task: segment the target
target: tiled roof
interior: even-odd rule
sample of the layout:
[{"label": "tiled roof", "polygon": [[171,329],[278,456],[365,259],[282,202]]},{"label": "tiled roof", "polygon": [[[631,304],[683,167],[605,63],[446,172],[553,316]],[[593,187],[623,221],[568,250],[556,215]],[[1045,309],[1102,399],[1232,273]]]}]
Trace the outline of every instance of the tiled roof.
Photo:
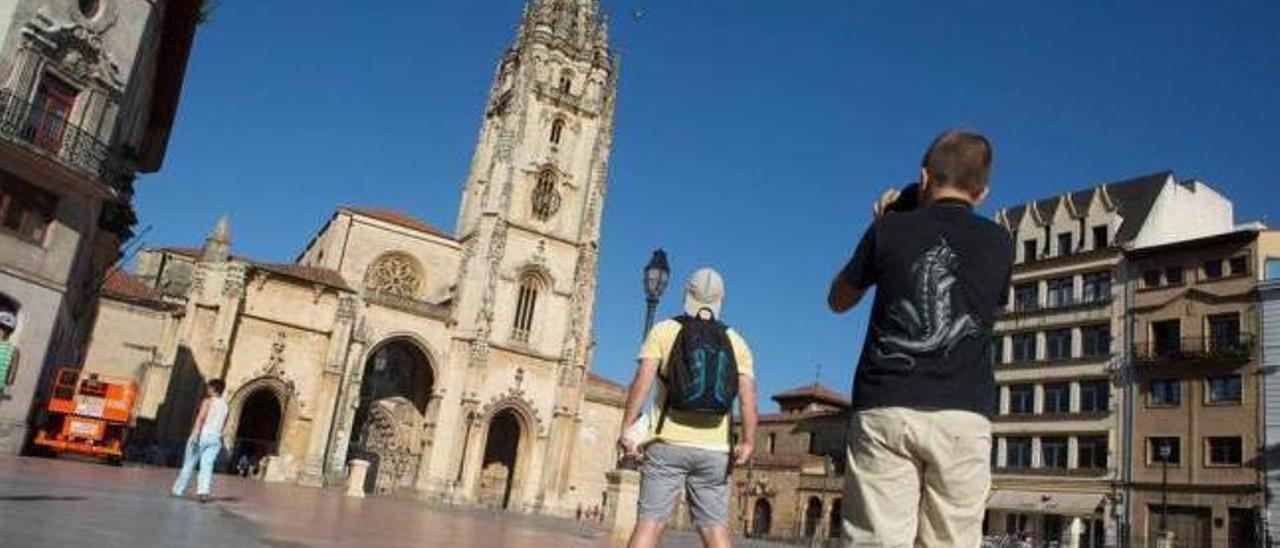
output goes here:
[{"label": "tiled roof", "polygon": [[809,399],[831,404],[841,407],[849,407],[851,403],[850,399],[818,382],[815,382],[810,384],[787,390],[773,395],[772,399],[780,403],[787,400]]},{"label": "tiled roof", "polygon": [[383,208],[356,206],[345,206],[340,209],[359,215],[368,217],[399,226],[447,239],[454,239],[451,235],[440,229],[424,221],[406,213],[390,209]]},{"label": "tiled roof", "polygon": [[340,274],[334,270],[304,266],[291,263],[266,263],[247,261],[255,268],[263,270],[279,275],[296,279],[320,284],[346,291],[352,291]]},{"label": "tiled roof", "polygon": [[169,246],[156,248],[155,251],[164,252],[175,254],[197,259],[201,257],[203,250],[197,247]]},{"label": "tiled roof", "polygon": [[[1164,185],[1171,175],[1171,171],[1161,171],[1125,180],[1101,184],[1071,192],[1068,196],[1076,209],[1081,212],[1088,207],[1089,202],[1097,188],[1106,187],[1107,193],[1115,204],[1124,220],[1115,237],[1116,241],[1122,243],[1132,240],[1141,229]],[[1056,196],[1051,198],[1041,199],[1031,204],[1043,220],[1052,216],[1061,196]],[[1004,210],[1007,219],[1012,227],[1016,227],[1028,212],[1028,205],[1019,205]]]},{"label": "tiled roof", "polygon": [[127,302],[159,308],[169,307],[164,301],[160,293],[137,277],[120,270],[113,269],[107,276],[101,288],[101,294],[108,297]]},{"label": "tiled roof", "polygon": [[587,372],[587,378],[589,383],[597,384],[606,387],[619,390],[627,390],[627,386],[613,381],[607,378],[592,372]]}]

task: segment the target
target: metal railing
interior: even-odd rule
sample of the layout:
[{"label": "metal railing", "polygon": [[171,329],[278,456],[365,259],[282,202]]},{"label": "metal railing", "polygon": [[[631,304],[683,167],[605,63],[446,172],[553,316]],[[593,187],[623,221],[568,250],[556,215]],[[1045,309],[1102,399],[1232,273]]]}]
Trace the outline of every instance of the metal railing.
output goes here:
[{"label": "metal railing", "polygon": [[1143,361],[1169,361],[1199,359],[1248,359],[1255,348],[1255,337],[1251,334],[1233,334],[1205,337],[1189,337],[1176,339],[1139,342],[1134,345],[1134,358]]},{"label": "metal railing", "polygon": [[119,166],[112,154],[109,146],[90,132],[70,122],[61,115],[48,111],[40,106],[27,101],[9,89],[0,89],[0,138],[21,143],[54,158],[67,167],[98,180],[117,192],[125,192],[124,181],[120,174]]}]

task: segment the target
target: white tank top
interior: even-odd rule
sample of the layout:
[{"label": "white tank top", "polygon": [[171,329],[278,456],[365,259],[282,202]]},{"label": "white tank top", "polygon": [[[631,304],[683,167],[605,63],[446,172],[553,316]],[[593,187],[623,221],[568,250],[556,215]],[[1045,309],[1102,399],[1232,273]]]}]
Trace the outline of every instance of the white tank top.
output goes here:
[{"label": "white tank top", "polygon": [[200,433],[200,438],[220,437],[226,421],[228,413],[228,406],[225,399],[220,396],[211,400],[207,409],[203,426]]}]

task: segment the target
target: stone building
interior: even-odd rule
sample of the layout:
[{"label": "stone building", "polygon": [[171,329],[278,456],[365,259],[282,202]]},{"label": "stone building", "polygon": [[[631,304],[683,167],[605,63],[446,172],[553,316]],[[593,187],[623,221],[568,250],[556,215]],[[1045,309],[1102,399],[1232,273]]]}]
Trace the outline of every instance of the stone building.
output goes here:
[{"label": "stone building", "polygon": [[1264,494],[1261,468],[1262,426],[1260,422],[1261,373],[1259,287],[1266,258],[1280,256],[1280,234],[1248,229],[1128,252],[1129,271],[1135,273],[1132,315],[1134,376],[1137,390],[1131,450],[1133,457],[1133,500],[1135,533],[1149,539],[1170,530],[1179,546],[1260,546]]},{"label": "stone building", "polygon": [[734,489],[730,509],[731,530],[751,538],[830,540],[839,538],[840,514],[850,400],[817,382],[775,394],[772,399],[779,404],[780,412],[760,415],[754,456],[750,467],[735,470],[733,474]]},{"label": "stone building", "polygon": [[[319,484],[343,481],[347,460],[358,457],[372,461],[367,489],[520,510],[571,513],[578,507],[604,506],[605,472],[613,467],[613,445],[621,418],[622,388],[589,374],[601,219],[612,139],[617,70],[603,14],[594,0],[538,0],[528,3],[511,45],[498,62],[468,177],[463,185],[456,231],[449,233],[403,213],[379,208],[339,207],[291,263],[278,264],[233,255],[230,223],[223,219],[200,249],[156,248],[141,253],[133,277],[180,311],[142,310],[158,324],[173,323],[172,337],[100,324],[88,367],[145,370],[146,384],[139,429],[161,445],[181,440],[199,380],[220,377],[227,382],[231,408],[226,437],[232,453],[266,461],[267,479]],[[157,349],[127,358],[120,351],[97,351],[97,346]]]},{"label": "stone building", "polygon": [[1124,250],[1231,231],[1233,221],[1232,204],[1200,181],[1177,181],[1166,171],[1120,182],[1108,183],[999,211],[995,219],[1011,232],[1017,249],[1009,306],[997,322],[995,342],[998,415],[994,420],[994,489],[988,505],[987,530],[994,532],[1017,532],[1066,545],[1102,546],[1115,544],[1124,513],[1123,493],[1116,487],[1124,481],[1123,380],[1116,372],[1124,370]]},{"label": "stone building", "polygon": [[[1280,253],[1271,253],[1264,250],[1261,259],[1263,281],[1259,284],[1260,318],[1259,344],[1261,351],[1263,429],[1262,464],[1265,476],[1265,491],[1266,509],[1264,520],[1267,546],[1280,538]],[[1264,235],[1264,239],[1275,238],[1274,234]]]},{"label": "stone building", "polygon": [[135,224],[131,201],[135,175],[159,170],[172,126],[201,4],[198,0],[13,0],[0,4],[0,310],[16,313],[19,321],[13,338],[21,353],[15,382],[0,398],[0,453],[18,453],[31,436],[30,425],[39,420],[39,404],[56,367],[81,364],[95,311],[97,291]]}]

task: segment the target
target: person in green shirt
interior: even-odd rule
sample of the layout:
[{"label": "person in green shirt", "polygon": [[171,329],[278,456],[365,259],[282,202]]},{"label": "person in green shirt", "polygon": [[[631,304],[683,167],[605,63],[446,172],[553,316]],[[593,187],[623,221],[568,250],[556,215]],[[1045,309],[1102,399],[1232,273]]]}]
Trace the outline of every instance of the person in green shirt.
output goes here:
[{"label": "person in green shirt", "polygon": [[0,394],[4,393],[8,387],[12,385],[15,380],[18,361],[18,350],[10,339],[16,328],[16,317],[12,312],[0,311]]}]

